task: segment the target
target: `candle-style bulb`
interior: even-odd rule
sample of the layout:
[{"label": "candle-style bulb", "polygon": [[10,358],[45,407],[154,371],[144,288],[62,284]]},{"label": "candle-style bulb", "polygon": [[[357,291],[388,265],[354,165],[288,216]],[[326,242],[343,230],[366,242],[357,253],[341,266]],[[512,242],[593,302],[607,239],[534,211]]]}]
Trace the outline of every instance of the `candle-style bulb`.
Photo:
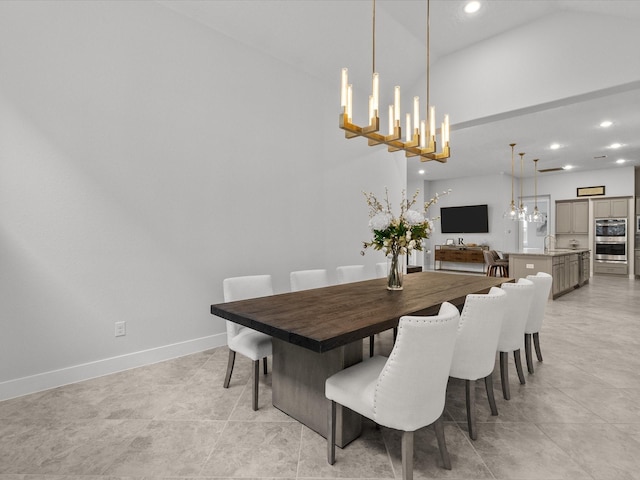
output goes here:
[{"label": "candle-style bulb", "polygon": [[343,108],[347,106],[347,100],[348,78],[348,69],[346,68],[342,68],[341,77],[341,107],[344,107]]},{"label": "candle-style bulb", "polygon": [[394,91],[394,121],[396,122],[400,122],[400,99],[401,101],[400,92],[400,88],[399,86],[395,86]]},{"label": "candle-style bulb", "polygon": [[379,109],[379,77],[378,73],[373,73],[372,78],[372,89],[373,105],[373,109],[376,114],[376,116]]},{"label": "candle-style bulb", "polygon": [[405,140],[407,143],[411,141],[412,136],[411,123],[411,116],[408,112],[406,115]]}]

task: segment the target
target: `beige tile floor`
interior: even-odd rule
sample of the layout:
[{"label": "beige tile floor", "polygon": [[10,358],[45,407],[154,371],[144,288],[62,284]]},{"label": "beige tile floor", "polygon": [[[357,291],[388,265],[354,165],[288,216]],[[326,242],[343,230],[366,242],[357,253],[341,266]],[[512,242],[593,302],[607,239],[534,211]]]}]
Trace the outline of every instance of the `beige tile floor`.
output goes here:
[{"label": "beige tile floor", "polygon": [[[338,449],[336,465],[327,465],[324,439],[271,406],[270,375],[262,378],[259,412],[251,411],[249,362],[240,358],[229,389],[222,388],[228,350],[221,348],[0,403],[0,480],[97,480],[173,478],[326,479],[379,479],[400,478],[400,434],[366,422],[363,435],[345,449]],[[429,427],[416,432],[415,478],[535,480],[640,480],[640,281],[596,276],[589,285],[549,303],[541,337],[544,363],[537,363],[535,375],[527,375],[527,385],[520,386],[511,363],[512,400],[503,400],[498,379],[495,383],[499,417],[491,417],[482,385],[478,385],[479,439],[473,443],[467,437],[462,383],[450,382],[446,406],[446,437],[453,464],[452,472],[439,468],[435,438]],[[391,334],[377,336],[377,351],[388,352],[391,346]]]}]

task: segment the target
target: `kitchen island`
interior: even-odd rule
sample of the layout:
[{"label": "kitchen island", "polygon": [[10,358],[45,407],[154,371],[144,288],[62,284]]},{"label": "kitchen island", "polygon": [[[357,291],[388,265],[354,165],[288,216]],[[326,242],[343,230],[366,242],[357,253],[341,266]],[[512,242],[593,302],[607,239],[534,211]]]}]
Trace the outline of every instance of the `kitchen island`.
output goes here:
[{"label": "kitchen island", "polygon": [[523,278],[529,275],[534,275],[538,272],[544,272],[553,276],[553,282],[550,296],[554,299],[588,283],[590,275],[590,249],[554,249],[550,250],[532,249],[528,251],[509,253],[509,276],[513,278]]}]

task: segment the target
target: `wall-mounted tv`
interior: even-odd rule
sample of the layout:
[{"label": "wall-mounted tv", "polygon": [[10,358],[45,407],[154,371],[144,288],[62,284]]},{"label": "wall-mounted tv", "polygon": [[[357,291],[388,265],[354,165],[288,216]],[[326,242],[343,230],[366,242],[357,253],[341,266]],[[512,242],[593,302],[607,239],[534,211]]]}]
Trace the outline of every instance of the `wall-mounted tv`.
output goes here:
[{"label": "wall-mounted tv", "polygon": [[488,205],[480,205],[449,207],[441,207],[440,212],[441,217],[440,221],[442,233],[489,233],[488,222]]}]

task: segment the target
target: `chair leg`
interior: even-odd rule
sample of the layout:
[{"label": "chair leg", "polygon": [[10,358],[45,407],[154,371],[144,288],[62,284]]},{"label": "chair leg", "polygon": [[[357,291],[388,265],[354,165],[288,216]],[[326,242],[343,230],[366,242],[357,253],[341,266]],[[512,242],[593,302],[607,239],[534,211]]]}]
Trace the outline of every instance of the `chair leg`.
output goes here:
[{"label": "chair leg", "polygon": [[336,418],[336,401],[329,401],[328,421],[327,436],[327,459],[329,464],[332,465],[335,463],[335,440],[336,432],[335,428]]},{"label": "chair leg", "polygon": [[539,338],[539,332],[537,332],[533,334],[533,341],[536,353],[537,358],[539,362],[543,362],[543,360],[540,347]]},{"label": "chair leg", "polygon": [[259,367],[261,361],[257,360],[252,363],[254,364],[253,379],[252,396],[253,398],[252,403],[252,407],[254,411],[258,411],[258,394],[259,372],[260,368]]},{"label": "chair leg", "polygon": [[267,375],[268,371],[267,357],[264,357],[263,360],[263,374],[266,375]]},{"label": "chair leg", "polygon": [[370,357],[373,357],[374,355],[374,335],[371,335],[369,338],[369,349]]},{"label": "chair leg", "polygon": [[444,468],[448,470],[452,470],[450,457],[447,449],[445,440],[444,431],[443,418],[441,415],[433,424],[435,432],[439,450],[443,464]]},{"label": "chair leg", "polygon": [[522,385],[526,384],[526,382],[522,366],[521,358],[520,349],[518,349],[513,352],[514,356],[514,361],[518,375],[520,383]]},{"label": "chair leg", "polygon": [[485,383],[485,386],[490,407],[492,415],[497,417],[498,412],[495,400],[493,388],[493,374],[491,373],[484,379]]},{"label": "chair leg", "polygon": [[531,346],[531,334],[526,334],[525,332],[525,354],[528,371],[530,374],[534,374],[534,369],[533,364]]},{"label": "chair leg", "polygon": [[508,352],[503,352],[501,351],[499,356],[500,360],[500,366],[501,382],[504,400],[510,400],[510,391],[508,371]]},{"label": "chair leg", "polygon": [[466,401],[467,417],[467,421],[468,425],[469,435],[472,440],[476,440],[477,438],[476,426],[475,413],[475,383],[469,380],[465,380]]},{"label": "chair leg", "polygon": [[402,445],[401,449],[402,453],[402,480],[413,480],[413,461],[414,445],[413,447],[414,439],[414,432],[410,432],[404,431],[402,435]]},{"label": "chair leg", "polygon": [[229,353],[227,369],[224,382],[223,385],[224,388],[229,388],[230,380],[232,375],[234,364],[236,352],[232,350],[229,350]]}]

